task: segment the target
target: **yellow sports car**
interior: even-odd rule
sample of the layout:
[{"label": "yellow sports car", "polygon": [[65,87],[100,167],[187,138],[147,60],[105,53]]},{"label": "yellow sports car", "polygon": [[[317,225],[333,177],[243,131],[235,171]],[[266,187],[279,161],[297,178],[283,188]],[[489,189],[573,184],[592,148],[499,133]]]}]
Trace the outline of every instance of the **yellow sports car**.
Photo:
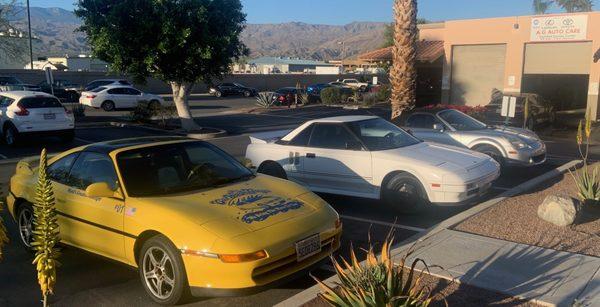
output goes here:
[{"label": "yellow sports car", "polygon": [[[49,159],[48,173],[53,182],[62,242],[139,268],[142,284],[151,298],[160,304],[176,304],[188,296],[222,296],[253,292],[282,279],[292,277],[330,255],[340,246],[341,225],[338,214],[322,199],[305,188],[291,182],[260,174],[256,175],[220,149],[206,142],[174,137],[129,139],[105,142],[76,148]],[[32,205],[37,177],[36,159],[26,159],[18,163],[15,175],[11,178],[8,208],[18,225],[22,242],[27,247],[31,247]]]}]

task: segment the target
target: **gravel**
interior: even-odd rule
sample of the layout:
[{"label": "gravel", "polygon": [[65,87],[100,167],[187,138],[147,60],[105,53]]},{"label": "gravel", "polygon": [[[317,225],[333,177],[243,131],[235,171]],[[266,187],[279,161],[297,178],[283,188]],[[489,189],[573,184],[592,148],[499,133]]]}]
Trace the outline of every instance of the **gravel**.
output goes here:
[{"label": "gravel", "polygon": [[454,229],[460,231],[551,249],[600,257],[600,222],[598,213],[589,213],[585,210],[579,212],[574,225],[563,227],[556,226],[541,219],[537,215],[537,209],[547,195],[559,195],[576,197],[576,186],[571,175],[567,173],[561,177],[556,178],[528,192],[509,198],[482,212],[458,224]]}]

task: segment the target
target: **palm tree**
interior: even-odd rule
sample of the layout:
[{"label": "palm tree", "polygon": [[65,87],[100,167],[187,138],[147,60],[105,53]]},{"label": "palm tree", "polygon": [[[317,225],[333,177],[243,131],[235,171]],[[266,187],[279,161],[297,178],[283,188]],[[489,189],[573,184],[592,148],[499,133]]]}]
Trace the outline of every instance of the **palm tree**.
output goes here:
[{"label": "palm tree", "polygon": [[392,113],[391,118],[393,120],[399,117],[404,109],[415,105],[416,99],[416,77],[417,77],[415,65],[418,34],[417,23],[417,0],[394,0],[394,16],[395,20],[394,33],[393,58],[393,62],[390,73],[390,79],[392,87],[391,102]]},{"label": "palm tree", "polygon": [[535,14],[538,15],[546,14],[552,3],[552,1],[536,0],[534,0],[533,3],[533,9]]},{"label": "palm tree", "polygon": [[565,10],[570,13],[577,12],[587,12],[592,11],[593,7],[593,0],[554,0],[554,1],[557,5]]}]

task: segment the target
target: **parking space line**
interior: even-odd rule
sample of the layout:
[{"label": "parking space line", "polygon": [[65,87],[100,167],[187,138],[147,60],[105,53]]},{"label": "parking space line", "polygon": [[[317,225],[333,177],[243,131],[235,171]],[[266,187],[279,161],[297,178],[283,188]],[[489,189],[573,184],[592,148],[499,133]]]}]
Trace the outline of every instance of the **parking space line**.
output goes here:
[{"label": "parking space line", "polygon": [[380,221],[373,220],[350,216],[344,215],[340,215],[341,218],[344,219],[357,221],[374,224],[384,226],[402,229],[408,230],[416,232],[422,232],[426,230],[423,228],[416,227],[391,223]]},{"label": "parking space line", "polygon": [[0,154],[0,159],[7,159],[7,156]]}]

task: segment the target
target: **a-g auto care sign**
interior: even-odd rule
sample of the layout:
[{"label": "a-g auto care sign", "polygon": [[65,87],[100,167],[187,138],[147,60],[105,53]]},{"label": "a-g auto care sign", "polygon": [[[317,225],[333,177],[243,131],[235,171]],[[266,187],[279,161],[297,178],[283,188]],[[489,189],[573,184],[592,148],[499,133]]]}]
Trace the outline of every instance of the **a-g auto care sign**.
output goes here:
[{"label": "a-g auto care sign", "polygon": [[531,23],[531,41],[562,41],[585,40],[587,35],[587,31],[588,15],[564,15],[562,16],[534,17]]}]

